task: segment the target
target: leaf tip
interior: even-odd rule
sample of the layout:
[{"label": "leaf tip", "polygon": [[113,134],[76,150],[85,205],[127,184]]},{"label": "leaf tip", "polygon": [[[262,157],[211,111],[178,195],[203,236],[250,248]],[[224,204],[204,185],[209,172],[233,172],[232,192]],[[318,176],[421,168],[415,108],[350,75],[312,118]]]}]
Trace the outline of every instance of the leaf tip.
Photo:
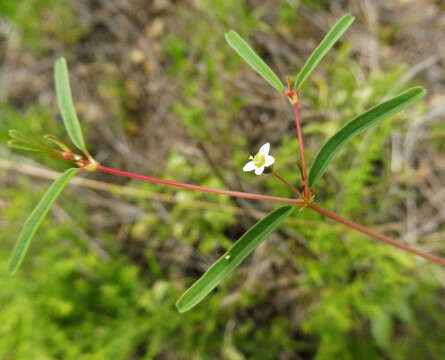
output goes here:
[{"label": "leaf tip", "polygon": [[225,37],[229,36],[238,35],[236,31],[232,29],[231,29],[226,32],[225,33]]},{"label": "leaf tip", "polygon": [[423,96],[422,97],[426,95],[427,94],[427,90],[423,87],[421,86],[417,86],[412,88],[415,89],[419,91],[419,95]]},{"label": "leaf tip", "polygon": [[351,22],[355,20],[355,16],[350,13],[346,13],[344,16],[345,19],[349,19]]},{"label": "leaf tip", "polygon": [[18,270],[22,262],[25,255],[25,252],[22,253],[18,255],[16,251],[16,249],[14,249],[10,257],[8,267],[8,271],[10,276],[14,276]]},{"label": "leaf tip", "polygon": [[19,131],[15,129],[12,129],[8,130],[8,133],[9,137],[14,138],[18,132]]},{"label": "leaf tip", "polygon": [[176,307],[179,313],[183,313],[189,310],[190,307],[188,307],[184,306],[183,301],[183,296],[181,296],[176,302]]},{"label": "leaf tip", "polygon": [[224,35],[224,37],[227,42],[230,46],[232,46],[232,42],[234,37],[240,38],[239,34],[235,31],[231,29],[232,30],[227,31]]},{"label": "leaf tip", "polygon": [[55,61],[55,66],[59,66],[63,65],[67,63],[65,57],[62,56],[62,57],[57,58]]},{"label": "leaf tip", "polygon": [[14,276],[16,273],[18,268],[19,267],[13,264],[10,264],[8,267],[8,271],[10,276]]},{"label": "leaf tip", "polygon": [[[338,23],[342,23],[347,29],[355,20],[355,16],[354,15],[350,13],[346,13],[338,22]],[[346,29],[345,30],[346,32]]]}]

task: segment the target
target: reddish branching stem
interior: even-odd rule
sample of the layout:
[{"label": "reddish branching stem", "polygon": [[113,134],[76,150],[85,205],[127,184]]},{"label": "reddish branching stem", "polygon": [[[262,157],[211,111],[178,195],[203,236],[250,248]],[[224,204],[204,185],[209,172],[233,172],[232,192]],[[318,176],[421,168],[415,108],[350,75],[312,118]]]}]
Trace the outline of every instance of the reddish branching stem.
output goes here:
[{"label": "reddish branching stem", "polygon": [[[296,124],[302,165],[302,182],[303,194],[277,173],[272,171],[274,176],[289,187],[300,199],[283,198],[265,195],[218,189],[204,187],[196,185],[166,180],[108,168],[96,163],[94,170],[112,174],[165,185],[204,192],[225,195],[234,197],[268,201],[298,205],[302,208],[308,207],[321,214],[360,232],[393,246],[429,260],[445,266],[445,259],[435,256],[413,248],[374,231],[366,227],[345,218],[335,213],[324,208],[313,202],[313,193],[308,186],[308,181],[303,139],[298,107],[298,94],[291,91],[286,94],[293,106],[294,110]],[[292,84],[290,84],[290,89],[292,88]]]}]

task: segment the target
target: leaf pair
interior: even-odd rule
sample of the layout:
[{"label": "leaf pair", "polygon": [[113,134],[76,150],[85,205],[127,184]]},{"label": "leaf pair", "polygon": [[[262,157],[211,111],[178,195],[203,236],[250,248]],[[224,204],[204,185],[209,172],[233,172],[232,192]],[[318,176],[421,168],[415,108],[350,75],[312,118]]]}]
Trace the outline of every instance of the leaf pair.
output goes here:
[{"label": "leaf pair", "polygon": [[8,143],[9,146],[13,148],[25,151],[32,152],[42,153],[57,157],[59,154],[59,152],[47,146],[41,142],[33,138],[28,136],[17,130],[11,129],[8,133],[11,139]]},{"label": "leaf pair", "polygon": [[[71,168],[63,173],[50,187],[45,193],[29,216],[25,222],[17,240],[11,255],[9,263],[9,271],[11,275],[17,271],[23,260],[30,245],[32,239],[50,209],[71,178],[79,171],[75,168]],[[57,97],[65,127],[73,143],[83,152],[87,152],[81,128],[74,107],[71,92],[67,65],[65,58],[60,58],[55,62],[54,73]],[[10,130],[10,136],[14,139],[9,142],[11,146],[22,150],[44,152],[50,154],[53,149],[45,147],[43,144],[15,130]],[[47,139],[57,144],[61,149],[66,151],[63,144],[57,138],[47,135]]]},{"label": "leaf pair", "polygon": [[[354,17],[350,14],[346,14],[335,24],[313,52],[302,68],[297,76],[295,83],[295,89],[299,90],[304,82],[327,53],[354,21]],[[261,76],[271,85],[277,90],[282,93],[285,91],[284,85],[270,68],[256,53],[242,37],[232,30],[225,34],[225,37],[230,46]]]},{"label": "leaf pair", "polygon": [[[308,179],[308,184],[311,189],[316,182],[323,174],[329,164],[344,145],[353,137],[392,115],[404,109],[416,101],[422,98],[426,93],[424,89],[420,87],[415,87],[387,101],[372,108],[355,118],[336,134],[326,142],[317,155],[309,172]],[[322,59],[353,22],[354,18],[351,14],[346,14],[335,24],[313,52],[298,74],[294,85],[296,90],[299,90],[304,82]],[[228,43],[252,68],[276,89],[281,92],[285,91],[283,85],[276,74],[267,65],[255,52],[235,31],[231,30],[225,36]]]}]

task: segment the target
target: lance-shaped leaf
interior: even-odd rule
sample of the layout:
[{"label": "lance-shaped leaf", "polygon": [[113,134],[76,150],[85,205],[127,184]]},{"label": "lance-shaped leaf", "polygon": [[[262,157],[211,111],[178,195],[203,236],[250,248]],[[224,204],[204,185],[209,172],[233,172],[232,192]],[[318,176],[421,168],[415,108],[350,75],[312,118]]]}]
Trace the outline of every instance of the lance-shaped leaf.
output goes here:
[{"label": "lance-shaped leaf", "polygon": [[82,132],[74,106],[72,97],[68,69],[66,60],[62,57],[55,62],[54,73],[57,97],[61,113],[65,127],[73,143],[82,151],[86,151],[86,146]]},{"label": "lance-shaped leaf", "polygon": [[330,49],[350,26],[354,20],[353,16],[349,14],[346,14],[335,24],[313,52],[302,68],[297,76],[295,84],[295,88],[298,90],[306,79]]},{"label": "lance-shaped leaf", "polygon": [[247,231],[227,252],[208,269],[206,273],[187,290],[179,299],[176,304],[180,313],[187,311],[195,306],[202,300],[228,275],[271,233],[279,226],[280,223],[292,213],[294,207],[290,205],[285,205],[275,210],[262,219]]},{"label": "lance-shaped leaf", "polygon": [[225,38],[228,43],[251,67],[271,85],[280,92],[283,93],[285,89],[284,90],[284,86],[277,76],[270,68],[256,53],[249,45],[239,34],[232,30],[225,34]]},{"label": "lance-shaped leaf", "polygon": [[67,152],[72,152],[72,151],[67,145],[63,143],[63,141],[52,135],[48,134],[44,136],[45,139],[57,145],[62,151]]},{"label": "lance-shaped leaf", "polygon": [[30,144],[21,142],[22,141],[15,140],[12,140],[8,141],[8,146],[12,148],[24,151],[31,152],[42,152],[42,149]]},{"label": "lance-shaped leaf", "polygon": [[30,137],[19,131],[14,129],[10,129],[8,132],[9,135],[12,139],[20,141],[20,142],[32,144],[40,146],[43,145],[41,142],[35,139]]},{"label": "lance-shaped leaf", "polygon": [[78,169],[73,168],[66,171],[56,180],[53,183],[43,196],[26,221],[19,235],[10,258],[9,269],[10,274],[13,275],[18,269],[28,249],[32,239],[45,217],[49,210],[68,182],[78,171]]},{"label": "lance-shaped leaf", "polygon": [[323,174],[329,164],[344,145],[353,137],[367,129],[377,124],[381,121],[402,110],[423,97],[426,93],[425,89],[421,87],[414,87],[404,92],[399,95],[380,104],[357,116],[347,124],[326,142],[320,150],[317,155],[310,170],[308,177],[308,181],[309,187],[313,187],[315,183]]}]

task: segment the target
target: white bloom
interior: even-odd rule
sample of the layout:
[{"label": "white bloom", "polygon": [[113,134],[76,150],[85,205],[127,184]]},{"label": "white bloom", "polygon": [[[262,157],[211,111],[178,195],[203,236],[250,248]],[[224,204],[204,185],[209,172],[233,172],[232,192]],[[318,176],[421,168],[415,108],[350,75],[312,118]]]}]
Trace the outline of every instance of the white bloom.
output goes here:
[{"label": "white bloom", "polygon": [[269,155],[270,145],[269,143],[264,143],[266,144],[262,145],[258,152],[255,156],[250,156],[249,159],[250,161],[243,166],[243,171],[247,172],[255,170],[255,175],[261,175],[266,167],[271,166],[275,161],[273,156]]}]

